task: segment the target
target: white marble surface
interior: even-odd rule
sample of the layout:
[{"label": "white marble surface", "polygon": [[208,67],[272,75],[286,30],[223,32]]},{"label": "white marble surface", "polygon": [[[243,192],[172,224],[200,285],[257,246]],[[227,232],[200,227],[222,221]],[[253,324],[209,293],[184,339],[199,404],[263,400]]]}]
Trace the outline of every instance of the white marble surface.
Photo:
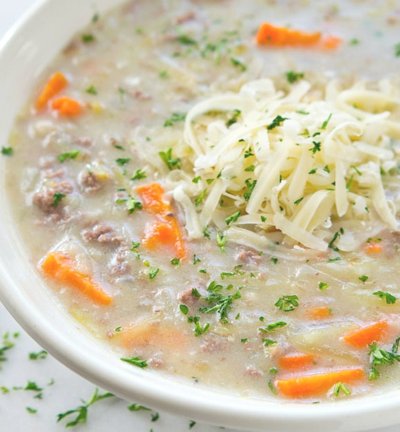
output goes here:
[{"label": "white marble surface", "polygon": [[[0,303],[0,337],[6,332],[14,333],[19,331],[19,335],[15,340],[11,338],[16,345],[7,352],[8,361],[0,364],[0,386],[10,389],[10,393],[4,394],[0,389],[0,431],[9,432],[59,432],[65,430],[66,421],[57,424],[57,414],[73,409],[81,405],[80,399],[89,400],[96,387],[69,370],[49,356],[42,360],[29,360],[29,353],[38,352],[42,349],[21,329]],[[151,413],[145,411],[139,412],[131,412],[127,409],[128,403],[120,399],[111,398],[99,402],[89,409],[87,422],[76,427],[76,431],[87,432],[148,432],[152,429],[156,432],[181,432],[189,430],[189,422],[160,412],[160,418],[155,422],[151,422]],[[8,29],[35,0],[0,0],[0,39]],[[13,387],[25,387],[28,381],[36,382],[38,386],[43,388],[41,400],[33,398],[38,393],[22,390],[12,390]],[[196,432],[218,432],[219,428],[196,424],[192,430]],[[400,426],[378,430],[373,432],[396,432],[400,431]],[[26,406],[38,411],[34,414],[28,413]],[[54,379],[54,385],[48,385]]]}]

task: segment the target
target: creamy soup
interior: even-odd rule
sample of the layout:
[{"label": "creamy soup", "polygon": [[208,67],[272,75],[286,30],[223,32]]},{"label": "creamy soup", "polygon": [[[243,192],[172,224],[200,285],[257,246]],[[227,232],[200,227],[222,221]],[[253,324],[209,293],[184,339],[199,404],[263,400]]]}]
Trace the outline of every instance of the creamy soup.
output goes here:
[{"label": "creamy soup", "polygon": [[89,26],[76,35],[44,73],[17,119],[9,141],[2,151],[7,160],[6,186],[17,227],[32,260],[60,306],[124,362],[227,392],[263,399],[314,402],[336,401],[397,389],[400,376],[398,347],[400,334],[400,265],[398,223],[400,177],[398,169],[400,146],[400,13],[394,2],[329,1],[205,0],[134,1],[104,15],[95,14]]}]

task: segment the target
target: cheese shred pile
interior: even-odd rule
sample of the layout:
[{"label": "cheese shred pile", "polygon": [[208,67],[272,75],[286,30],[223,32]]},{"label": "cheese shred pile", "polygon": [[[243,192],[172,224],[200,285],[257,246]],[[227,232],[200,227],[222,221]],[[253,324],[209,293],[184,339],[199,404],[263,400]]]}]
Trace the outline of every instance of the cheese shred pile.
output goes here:
[{"label": "cheese shred pile", "polygon": [[310,83],[303,79],[291,86],[288,92],[277,90],[272,80],[263,79],[246,83],[238,93],[223,94],[198,103],[187,114],[184,132],[185,145],[191,148],[194,177],[182,172],[169,173],[175,199],[184,209],[188,234],[191,238],[200,238],[207,227],[213,224],[230,241],[261,250],[268,250],[278,243],[300,250],[326,251],[336,232],[336,246],[343,251],[355,251],[366,238],[386,228],[397,231],[400,227],[397,218],[397,196],[400,186],[398,179],[398,155],[400,151],[400,122],[395,120],[400,110],[399,90],[389,81],[380,82],[372,88],[363,83],[358,83],[349,89],[342,89],[337,81],[330,82],[323,91],[314,91]]}]

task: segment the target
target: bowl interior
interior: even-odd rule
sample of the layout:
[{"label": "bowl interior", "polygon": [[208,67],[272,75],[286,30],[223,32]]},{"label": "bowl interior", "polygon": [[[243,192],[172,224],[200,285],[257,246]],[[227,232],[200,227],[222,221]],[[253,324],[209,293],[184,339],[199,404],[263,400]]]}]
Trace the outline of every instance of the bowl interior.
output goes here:
[{"label": "bowl interior", "polygon": [[[308,432],[312,426],[317,430],[346,432],[394,424],[397,420],[396,408],[400,406],[400,392],[326,405],[309,405],[279,402],[268,402],[229,395],[215,391],[198,388],[193,385],[148,371],[144,371],[121,362],[117,357],[84,331],[78,324],[60,310],[48,290],[40,279],[18,235],[4,191],[1,196],[0,229],[0,299],[16,319],[34,339],[65,365],[94,383],[126,399],[189,418],[229,427],[258,431],[296,430],[300,432]],[[119,4],[122,0],[70,0],[66,2],[44,0],[30,10],[12,31],[8,33],[0,45],[0,82],[7,84],[0,87],[0,142],[6,143],[15,117],[34,87],[35,81],[46,66],[65,45],[73,34],[89,22],[94,13],[100,13]],[[8,187],[1,167],[1,187],[3,191]]]}]

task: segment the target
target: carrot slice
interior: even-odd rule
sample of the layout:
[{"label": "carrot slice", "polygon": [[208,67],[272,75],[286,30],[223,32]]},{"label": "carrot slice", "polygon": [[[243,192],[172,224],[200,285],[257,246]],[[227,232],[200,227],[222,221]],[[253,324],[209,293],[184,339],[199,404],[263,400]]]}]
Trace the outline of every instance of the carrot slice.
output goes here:
[{"label": "carrot slice", "polygon": [[52,75],[42,92],[39,96],[36,103],[36,109],[39,110],[43,109],[51,99],[64,89],[68,84],[68,82],[64,75],[60,72],[57,72],[53,75]]},{"label": "carrot slice", "polygon": [[323,39],[320,32],[309,32],[282,27],[275,26],[269,23],[263,23],[260,27],[257,34],[256,39],[257,44],[261,45],[276,46],[280,47],[285,46],[320,46],[327,49],[334,49],[338,47],[342,41],[339,37],[329,36]]},{"label": "carrot slice", "polygon": [[351,369],[345,369],[332,372],[302,376],[296,378],[278,379],[274,382],[276,386],[286,397],[297,398],[320,395],[326,392],[334,385],[339,382],[345,383],[349,383],[360,380],[365,376],[364,370],[360,368],[355,368]]},{"label": "carrot slice", "polygon": [[163,199],[165,192],[161,185],[157,183],[150,184],[138,187],[137,191],[141,198],[143,207],[145,210],[153,212],[159,217],[160,221],[155,224],[149,224],[146,226],[145,233],[142,243],[150,249],[157,249],[164,245],[170,245],[174,248],[177,258],[184,259],[186,255],[186,249],[182,234],[179,226],[174,215],[174,211],[170,203],[165,202]]},{"label": "carrot slice", "polygon": [[42,264],[43,271],[49,276],[58,281],[77,289],[96,303],[103,305],[109,305],[112,301],[111,297],[101,290],[99,286],[92,280],[91,276],[87,275],[76,269],[76,264],[72,258],[65,254],[58,252],[51,252],[53,253],[48,253]]},{"label": "carrot slice", "polygon": [[122,327],[121,331],[113,335],[118,341],[119,339],[126,350],[131,350],[137,347],[143,348],[141,347],[151,346],[155,348],[166,348],[170,350],[181,348],[187,345],[188,339],[187,335],[181,331],[171,326],[156,322],[143,322],[124,327]]},{"label": "carrot slice", "polygon": [[280,358],[278,363],[280,368],[285,369],[302,369],[315,364],[315,356],[310,354],[296,353],[292,353]]},{"label": "carrot slice", "polygon": [[52,108],[57,111],[58,111],[60,115],[65,116],[75,116],[80,115],[82,111],[82,107],[80,103],[77,101],[73,99],[66,97],[62,97],[53,101]]},{"label": "carrot slice", "polygon": [[383,249],[382,245],[380,243],[372,242],[371,243],[367,243],[364,247],[364,250],[366,254],[381,253]]},{"label": "carrot slice", "polygon": [[316,308],[309,309],[306,313],[308,318],[314,320],[322,320],[330,318],[332,315],[330,308],[326,307],[314,307]]},{"label": "carrot slice", "polygon": [[344,336],[343,339],[344,340],[351,345],[357,348],[365,348],[369,344],[375,341],[377,342],[383,339],[388,328],[388,324],[387,321],[381,321],[354,331]]}]

